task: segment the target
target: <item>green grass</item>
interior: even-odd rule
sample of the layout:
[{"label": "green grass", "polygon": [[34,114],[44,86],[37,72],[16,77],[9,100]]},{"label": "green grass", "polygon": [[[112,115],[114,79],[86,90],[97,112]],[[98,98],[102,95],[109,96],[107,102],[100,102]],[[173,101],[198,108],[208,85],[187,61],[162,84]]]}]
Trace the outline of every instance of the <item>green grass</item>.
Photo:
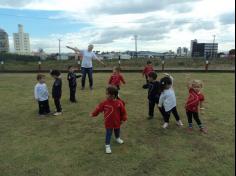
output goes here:
[{"label": "green grass", "polygon": [[[63,91],[62,106],[64,110],[63,116],[41,119],[37,118],[37,105],[33,97],[33,88],[36,82],[34,74],[0,74],[0,176],[7,176],[106,176],[110,175],[123,176],[229,176],[234,175],[235,120],[234,116],[235,112],[235,100],[234,74],[192,74],[192,77],[204,80],[204,93],[206,97],[205,109],[205,115],[200,117],[209,130],[209,134],[205,135],[200,134],[196,126],[192,134],[186,133],[187,120],[184,111],[184,105],[187,93],[184,74],[173,74],[175,81],[175,88],[178,105],[178,110],[186,128],[181,129],[175,126],[172,116],[169,130],[164,130],[160,127],[162,123],[160,115],[156,108],[155,117],[152,121],[147,121],[147,92],[141,88],[144,81],[140,74],[124,74],[128,85],[123,86],[120,95],[126,102],[128,114],[128,121],[122,126],[122,137],[125,141],[124,145],[120,146],[113,141],[112,146],[113,155],[104,154],[104,134],[103,116],[93,119],[89,117],[89,113],[104,97],[108,74],[94,74],[95,82],[95,91],[84,90],[78,90],[78,104],[69,104],[68,99],[69,94],[65,74],[63,74]],[[51,88],[53,80],[47,75],[47,86]],[[50,106],[53,111],[55,106],[50,98]]]},{"label": "green grass", "polygon": [[[189,58],[185,59],[186,58],[179,58],[177,59],[166,59],[165,62],[165,68],[200,68],[204,69],[205,67],[205,59],[197,58],[193,59]],[[5,61],[4,68],[1,65],[0,70],[0,71],[4,69],[5,70],[38,70],[38,62],[34,61],[19,61],[21,60],[16,61],[8,60],[10,61]],[[43,70],[57,69],[62,70],[67,70],[68,65],[72,65],[77,66],[77,62],[74,60],[62,61],[49,60],[45,61],[42,61],[42,65],[41,66]],[[210,60],[209,70],[210,69],[231,69],[235,67],[235,60],[227,59],[223,58],[219,58],[217,59]],[[132,59],[130,60],[122,60],[121,63],[121,67],[126,69],[129,68],[142,68],[146,65],[147,59]],[[104,60],[105,63],[107,68],[111,68],[115,65],[118,64],[118,60]],[[162,64],[161,60],[159,59],[151,59],[155,68],[161,70]],[[98,68],[104,68],[101,64],[96,61],[93,62],[95,69]]]}]

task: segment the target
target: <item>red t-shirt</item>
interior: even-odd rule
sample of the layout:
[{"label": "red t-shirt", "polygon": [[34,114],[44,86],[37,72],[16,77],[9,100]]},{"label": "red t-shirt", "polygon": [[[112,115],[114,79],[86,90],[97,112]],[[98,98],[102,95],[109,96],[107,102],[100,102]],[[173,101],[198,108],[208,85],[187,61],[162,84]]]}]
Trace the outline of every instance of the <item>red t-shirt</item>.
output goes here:
[{"label": "red t-shirt", "polygon": [[121,82],[124,84],[125,84],[125,81],[122,75],[120,74],[112,74],[109,80],[109,84],[115,86],[120,86]]},{"label": "red t-shirt", "polygon": [[152,65],[148,65],[144,68],[143,72],[143,76],[144,75],[148,76],[149,73],[154,71],[153,66]]},{"label": "red t-shirt", "polygon": [[204,101],[204,96],[203,94],[199,92],[200,93],[195,92],[191,87],[189,90],[189,96],[185,107],[187,111],[196,112],[198,112],[198,107],[200,102]]},{"label": "red t-shirt", "polygon": [[127,119],[127,113],[124,105],[122,101],[121,100],[113,99],[108,99],[99,104],[93,112],[92,115],[94,117],[98,115],[99,113],[103,112],[104,114],[104,120],[105,128],[113,128],[117,129],[120,128],[121,122],[122,121],[126,121]]}]

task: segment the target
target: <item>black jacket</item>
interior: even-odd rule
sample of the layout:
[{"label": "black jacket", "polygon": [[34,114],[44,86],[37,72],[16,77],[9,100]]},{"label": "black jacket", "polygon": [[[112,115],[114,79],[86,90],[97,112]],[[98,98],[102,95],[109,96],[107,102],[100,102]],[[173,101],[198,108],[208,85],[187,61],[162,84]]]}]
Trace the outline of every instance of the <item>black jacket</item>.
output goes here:
[{"label": "black jacket", "polygon": [[67,76],[67,79],[69,83],[69,87],[76,87],[77,85],[76,79],[81,77],[81,75],[77,75],[73,72],[69,72]]},{"label": "black jacket", "polygon": [[52,97],[55,99],[60,99],[62,94],[62,80],[60,78],[56,78],[53,85],[52,90]]},{"label": "black jacket", "polygon": [[154,101],[158,103],[159,102],[159,98],[161,93],[161,86],[159,81],[153,81],[155,82],[150,82],[142,87],[145,89],[148,89],[148,98],[150,101]]}]

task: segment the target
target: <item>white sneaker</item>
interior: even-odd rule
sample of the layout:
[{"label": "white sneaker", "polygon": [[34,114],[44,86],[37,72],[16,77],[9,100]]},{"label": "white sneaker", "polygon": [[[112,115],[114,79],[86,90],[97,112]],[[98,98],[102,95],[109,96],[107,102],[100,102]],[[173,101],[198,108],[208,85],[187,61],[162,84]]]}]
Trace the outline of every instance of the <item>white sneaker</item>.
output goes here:
[{"label": "white sneaker", "polygon": [[168,123],[164,123],[163,126],[164,130],[165,129],[168,127]]},{"label": "white sneaker", "polygon": [[116,140],[117,143],[121,144],[125,143],[124,142],[122,139],[118,138]]},{"label": "white sneaker", "polygon": [[179,126],[183,126],[184,125],[181,120],[180,120],[175,123]]},{"label": "white sneaker", "polygon": [[56,116],[62,115],[62,112],[57,112],[52,115]]},{"label": "white sneaker", "polygon": [[111,154],[112,152],[110,146],[111,145],[105,145],[105,150],[106,154]]}]

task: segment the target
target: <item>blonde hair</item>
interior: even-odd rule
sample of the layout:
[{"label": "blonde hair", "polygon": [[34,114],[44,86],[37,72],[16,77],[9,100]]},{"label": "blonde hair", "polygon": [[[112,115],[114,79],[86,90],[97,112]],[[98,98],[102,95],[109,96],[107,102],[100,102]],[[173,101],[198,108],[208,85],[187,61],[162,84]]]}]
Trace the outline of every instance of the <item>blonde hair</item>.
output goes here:
[{"label": "blonde hair", "polygon": [[200,80],[193,80],[189,83],[192,83],[190,84],[192,88],[194,86],[192,85],[200,86],[198,87],[203,88],[203,82]]}]

